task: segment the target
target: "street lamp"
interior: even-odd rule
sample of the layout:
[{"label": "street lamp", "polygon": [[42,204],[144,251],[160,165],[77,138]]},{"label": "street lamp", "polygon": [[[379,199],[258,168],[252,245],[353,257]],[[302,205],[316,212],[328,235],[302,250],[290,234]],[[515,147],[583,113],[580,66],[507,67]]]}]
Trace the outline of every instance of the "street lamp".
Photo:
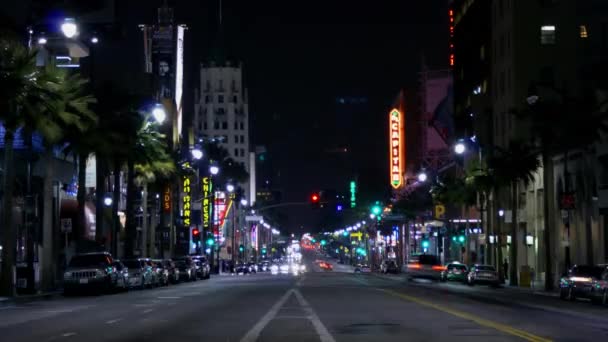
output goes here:
[{"label": "street lamp", "polygon": [[43,45],[47,43],[47,39],[44,37],[40,37],[38,40],[38,44],[41,45]]},{"label": "street lamp", "polygon": [[61,30],[65,37],[67,38],[71,38],[75,37],[78,33],[78,27],[74,19],[72,18],[66,18],[62,24],[61,26]]},{"label": "street lamp", "polygon": [[191,152],[192,153],[192,157],[196,160],[200,160],[203,156],[203,152],[202,150],[198,148],[194,148]]},{"label": "street lamp", "polygon": [[240,200],[240,204],[243,206],[247,206],[248,202],[247,200],[243,198],[243,199]]},{"label": "street lamp", "polygon": [[219,172],[220,171],[218,166],[211,166],[209,169],[210,174],[213,175],[217,175]]},{"label": "street lamp", "polygon": [[454,145],[454,152],[459,155],[462,155],[466,150],[466,146],[463,142],[459,142]]},{"label": "street lamp", "polygon": [[97,44],[99,41],[98,37],[94,36],[93,36],[90,41],[92,42],[90,43]]},{"label": "street lamp", "polygon": [[152,113],[152,114],[156,121],[160,124],[162,124],[165,120],[167,116],[166,112],[162,105],[158,104],[153,108]]},{"label": "street lamp", "polygon": [[418,178],[417,176],[419,182],[426,182],[426,181],[428,177],[426,173],[424,172],[422,172],[418,174]]},{"label": "street lamp", "polygon": [[104,201],[104,205],[108,207],[110,207],[112,205],[113,201],[112,197],[108,196],[106,196],[103,201]]},{"label": "street lamp", "polygon": [[235,188],[234,185],[230,184],[227,184],[226,186],[226,190],[230,193],[234,192]]}]

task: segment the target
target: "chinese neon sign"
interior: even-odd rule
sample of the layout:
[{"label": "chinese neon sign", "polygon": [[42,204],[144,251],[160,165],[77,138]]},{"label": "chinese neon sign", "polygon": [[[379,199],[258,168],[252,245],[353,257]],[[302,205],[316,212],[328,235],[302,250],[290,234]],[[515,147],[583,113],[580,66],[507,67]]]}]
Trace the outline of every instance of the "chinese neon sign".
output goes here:
[{"label": "chinese neon sign", "polygon": [[163,210],[165,213],[169,213],[171,210],[171,190],[170,185],[166,185],[166,186],[163,191]]},{"label": "chinese neon sign", "polygon": [[355,181],[351,181],[350,184],[350,206],[351,208],[355,208],[356,206],[356,183]]},{"label": "chinese neon sign", "polygon": [[191,223],[191,182],[189,176],[184,176],[183,179],[183,216],[182,214],[184,226],[190,227]]},{"label": "chinese neon sign", "polygon": [[390,162],[390,178],[391,186],[395,189],[402,187],[402,179],[404,172],[404,150],[403,127],[403,115],[399,110],[395,109],[390,111],[389,124]]},{"label": "chinese neon sign", "polygon": [[202,192],[203,196],[202,203],[202,208],[203,228],[207,229],[211,227],[211,209],[212,201],[211,197],[212,191],[213,186],[210,177],[204,177],[202,180]]}]

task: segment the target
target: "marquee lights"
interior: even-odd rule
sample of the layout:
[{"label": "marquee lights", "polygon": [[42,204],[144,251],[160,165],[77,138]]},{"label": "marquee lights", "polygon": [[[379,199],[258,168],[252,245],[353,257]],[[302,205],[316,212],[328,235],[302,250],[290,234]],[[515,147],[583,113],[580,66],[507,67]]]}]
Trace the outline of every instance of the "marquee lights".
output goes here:
[{"label": "marquee lights", "polygon": [[390,164],[390,178],[391,186],[395,189],[402,187],[402,182],[404,171],[404,145],[403,130],[404,124],[403,119],[403,115],[397,108],[390,111],[389,122]]}]

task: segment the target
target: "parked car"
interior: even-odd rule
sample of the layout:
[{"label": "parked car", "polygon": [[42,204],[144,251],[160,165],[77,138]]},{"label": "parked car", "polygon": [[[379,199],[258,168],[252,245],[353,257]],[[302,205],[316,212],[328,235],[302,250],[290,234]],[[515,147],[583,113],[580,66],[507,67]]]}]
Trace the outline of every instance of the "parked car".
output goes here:
[{"label": "parked car", "polygon": [[141,258],[137,259],[140,260],[145,266],[148,270],[152,276],[151,279],[152,287],[157,287],[161,285],[161,276],[157,270],[157,267],[155,263],[149,258]]},{"label": "parked car", "polygon": [[123,264],[128,268],[129,276],[129,286],[132,288],[137,288],[142,289],[153,286],[153,278],[152,269],[145,262],[140,259],[130,259],[126,260],[123,260]]},{"label": "parked car", "polygon": [[119,276],[115,269],[113,260],[111,254],[103,252],[101,253],[90,253],[78,254],[72,257],[64,274],[63,287],[64,285],[64,294],[68,295],[80,290],[93,290],[97,292],[108,292],[117,288]]},{"label": "parked car", "polygon": [[381,272],[385,274],[391,273],[392,274],[397,274],[399,270],[397,265],[395,261],[393,260],[385,260],[381,263],[380,270]]},{"label": "parked car", "polygon": [[198,278],[203,279],[209,279],[210,277],[210,266],[206,257],[201,255],[198,255],[194,256],[190,256],[193,261],[196,267],[196,274]]},{"label": "parked car", "polygon": [[169,271],[165,268],[162,260],[151,260],[151,261],[153,265],[153,271],[155,272],[160,285],[163,286],[168,286],[170,282],[169,279]]},{"label": "parked car", "polygon": [[453,262],[446,265],[444,271],[441,271],[440,278],[441,281],[455,281],[466,282],[468,273],[468,269],[467,266],[459,262]]},{"label": "parked car", "polygon": [[488,284],[497,288],[500,284],[499,276],[497,271],[494,266],[490,265],[486,265],[474,264],[470,269],[467,275],[466,282],[468,285],[472,286],[476,284]]},{"label": "parked car", "polygon": [[179,274],[180,280],[189,281],[196,281],[197,278],[196,273],[197,271],[196,266],[192,259],[188,255],[183,257],[178,257],[173,259],[177,267]]},{"label": "parked car", "polygon": [[269,271],[270,265],[271,264],[267,261],[263,261],[258,264],[258,271],[262,272],[266,272]]},{"label": "parked car", "polygon": [[251,273],[251,269],[248,264],[244,263],[237,263],[235,266],[234,271],[237,275],[240,274],[249,274]]},{"label": "parked car", "polygon": [[180,280],[179,270],[177,268],[174,261],[170,259],[164,259],[166,260],[162,260],[163,266],[167,271],[168,273],[168,278],[170,283],[175,284],[179,282]]},{"label": "parked car", "polygon": [[583,298],[592,299],[592,291],[594,284],[601,280],[605,271],[605,267],[594,265],[575,265],[565,274],[560,278],[560,299],[573,300],[577,298]]},{"label": "parked car", "polygon": [[367,273],[371,272],[371,269],[369,265],[363,264],[357,264],[354,269],[354,272],[357,273]]},{"label": "parked car", "polygon": [[113,266],[115,269],[116,274],[117,278],[116,283],[116,289],[124,291],[128,291],[129,287],[129,277],[128,268],[119,260],[115,259],[113,262]]},{"label": "parked car", "polygon": [[603,271],[599,279],[594,280],[590,296],[592,303],[597,304],[608,305],[608,264],[603,264],[599,265],[603,270]]}]

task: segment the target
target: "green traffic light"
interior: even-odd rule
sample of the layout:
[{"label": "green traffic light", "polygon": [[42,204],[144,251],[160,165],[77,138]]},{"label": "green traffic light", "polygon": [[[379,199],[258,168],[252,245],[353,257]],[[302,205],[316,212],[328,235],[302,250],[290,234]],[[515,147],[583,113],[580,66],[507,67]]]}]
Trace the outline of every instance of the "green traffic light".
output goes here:
[{"label": "green traffic light", "polygon": [[209,238],[208,240],[207,238],[206,244],[209,246],[213,246],[214,244],[214,240],[213,238]]},{"label": "green traffic light", "polygon": [[326,240],[321,240],[321,244],[322,246],[326,245]]},{"label": "green traffic light", "polygon": [[315,243],[316,241],[317,240],[313,238],[312,240],[311,238],[311,242]]},{"label": "green traffic light", "polygon": [[465,241],[465,237],[464,235],[460,235],[458,238],[459,242],[464,243]]},{"label": "green traffic light", "polygon": [[452,239],[452,241],[456,242],[457,241],[457,237],[455,236],[453,236]]},{"label": "green traffic light", "polygon": [[381,214],[382,210],[382,208],[378,205],[376,205],[372,207],[372,214],[376,215],[376,216]]},{"label": "green traffic light", "polygon": [[428,240],[422,240],[421,245],[423,248],[427,248],[431,245],[430,244]]}]

